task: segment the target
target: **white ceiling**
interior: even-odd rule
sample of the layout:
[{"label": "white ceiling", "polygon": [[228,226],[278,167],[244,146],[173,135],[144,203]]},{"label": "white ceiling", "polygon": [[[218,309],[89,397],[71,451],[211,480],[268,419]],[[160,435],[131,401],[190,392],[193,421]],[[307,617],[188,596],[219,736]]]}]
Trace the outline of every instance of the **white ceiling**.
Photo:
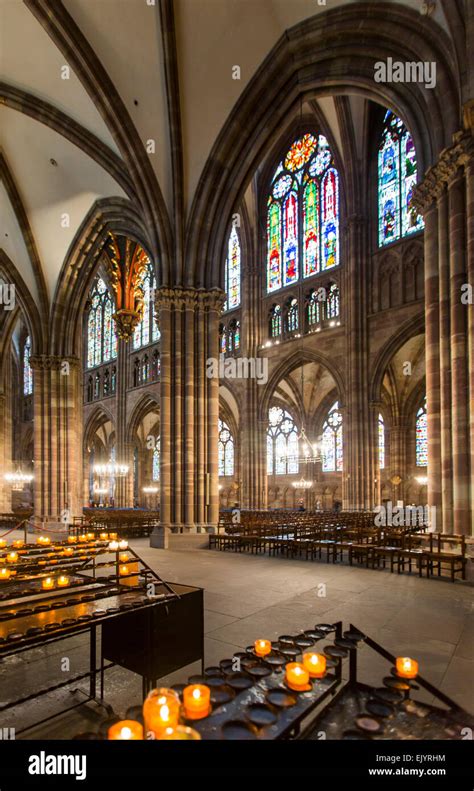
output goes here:
[{"label": "white ceiling", "polygon": [[[326,7],[315,0],[175,0],[175,13],[182,124],[186,208],[188,213],[201,173],[217,137],[239,96],[284,31],[306,18],[357,0],[328,0]],[[114,179],[84,153],[49,128],[15,110],[3,109],[1,145],[29,218],[46,280],[51,301],[68,246],[96,198],[125,195]],[[168,209],[172,218],[171,156],[158,0],[153,6],[145,0],[62,0],[87,39],[114,84],[144,144],[150,139],[155,141],[155,153],[149,156]],[[22,0],[1,0],[0,13],[2,80],[52,104],[90,131],[114,152],[120,154],[111,134],[93,102],[72,70],[68,80],[60,78],[65,59]],[[25,247],[11,209],[2,206],[9,237],[0,234],[1,242],[24,278],[36,302],[37,294]],[[318,100],[339,146],[341,137],[332,97]],[[362,124],[363,110],[360,100],[353,100],[353,116],[356,126]],[[439,2],[433,18],[446,28]],[[70,215],[70,228],[61,228],[60,219],[65,212]],[[402,0],[403,4],[419,10],[422,0]],[[232,66],[240,66],[241,80],[232,80]],[[51,157],[58,161],[58,168],[50,166]]]}]

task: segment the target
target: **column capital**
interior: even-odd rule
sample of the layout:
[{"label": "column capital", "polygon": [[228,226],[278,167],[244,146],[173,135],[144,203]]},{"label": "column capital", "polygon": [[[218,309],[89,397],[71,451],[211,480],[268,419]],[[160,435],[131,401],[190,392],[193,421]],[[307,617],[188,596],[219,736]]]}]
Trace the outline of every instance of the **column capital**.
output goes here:
[{"label": "column capital", "polygon": [[413,205],[420,213],[424,214],[435,207],[437,201],[443,193],[446,185],[450,186],[461,174],[459,169],[471,166],[474,158],[474,139],[468,131],[459,131],[453,135],[453,145],[443,150],[440,155],[437,163],[428,169],[423,180],[414,187]]},{"label": "column capital", "polygon": [[78,356],[72,356],[48,355],[43,354],[39,355],[32,355],[30,358],[30,365],[33,370],[62,370],[65,363],[74,368],[79,368],[80,360]]}]

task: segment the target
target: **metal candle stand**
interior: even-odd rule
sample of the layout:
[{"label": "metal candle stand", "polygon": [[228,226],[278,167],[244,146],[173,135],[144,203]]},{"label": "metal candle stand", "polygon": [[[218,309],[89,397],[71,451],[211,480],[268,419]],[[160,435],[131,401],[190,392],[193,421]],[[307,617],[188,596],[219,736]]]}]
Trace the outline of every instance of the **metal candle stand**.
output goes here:
[{"label": "metal candle stand", "polygon": [[[334,624],[320,624],[298,635],[283,635],[273,642],[271,653],[263,657],[256,656],[253,646],[235,654],[233,658],[220,660],[219,666],[205,668],[203,676],[190,676],[188,683],[202,683],[210,686],[212,712],[203,719],[186,722],[198,731],[203,739],[211,740],[274,739],[318,739],[323,732],[325,738],[345,739],[414,738],[462,738],[462,728],[474,728],[474,719],[422,677],[417,676],[416,681],[398,677],[394,666],[390,675],[385,677],[381,687],[373,688],[357,680],[358,647],[364,644],[395,666],[395,657],[351,624],[348,630],[343,631],[342,621]],[[297,692],[287,686],[283,672],[286,665],[319,641],[326,642],[331,635],[332,642],[322,648],[328,665],[325,677],[310,679],[310,690]],[[436,697],[448,710],[418,703],[410,699],[410,693],[420,687]],[[348,659],[350,677],[342,683],[342,663]],[[430,728],[419,728],[419,721],[429,716]],[[172,687],[181,697],[185,684],[177,684]]]},{"label": "metal candle stand", "polygon": [[[104,631],[102,635],[99,669],[97,666],[97,626],[105,628],[115,637],[116,631],[110,626],[116,622],[123,640],[135,621],[145,626],[145,644],[155,648],[156,637],[152,628],[157,608],[169,615],[171,604],[177,603],[179,616],[176,630],[187,631],[187,620],[202,616],[202,590],[177,584],[173,587],[166,582],[129,547],[110,551],[109,540],[92,539],[78,543],[54,542],[50,546],[26,545],[18,550],[18,560],[6,566],[14,573],[9,579],[0,582],[0,659],[40,647],[86,632],[90,633],[89,664],[88,671],[24,697],[13,700],[0,707],[0,712],[88,678],[90,683],[88,695],[78,688],[71,691],[86,694],[86,699],[62,710],[67,711],[90,701],[96,702],[111,714],[112,710],[104,701],[104,670],[122,662],[116,660],[108,663],[104,662]],[[40,584],[45,577],[55,577],[68,575],[70,585],[44,590]],[[129,574],[121,576],[119,554],[125,551],[129,557],[126,564],[133,564],[134,570]],[[202,639],[195,640],[193,659],[202,658],[203,654]],[[144,693],[151,684],[151,679],[142,672]],[[64,549],[72,547],[75,551],[72,557],[64,557]],[[189,609],[186,602],[193,593],[198,597]],[[174,670],[185,666],[178,656]],[[100,696],[97,698],[97,674],[100,674]],[[55,714],[33,723],[37,725],[52,718]],[[138,585],[126,584],[130,578],[136,578]],[[33,724],[21,729],[16,729],[17,734],[30,729]],[[110,652],[114,653],[116,641],[112,638]],[[6,556],[11,546],[0,553],[0,559]],[[156,673],[161,671],[160,664],[155,658]],[[141,672],[146,665],[136,665],[136,672]],[[184,610],[181,600],[181,591],[186,599]],[[151,583],[154,587],[152,596],[149,592]],[[127,624],[126,629],[122,632],[121,624]],[[128,668],[126,656],[123,665]]]}]

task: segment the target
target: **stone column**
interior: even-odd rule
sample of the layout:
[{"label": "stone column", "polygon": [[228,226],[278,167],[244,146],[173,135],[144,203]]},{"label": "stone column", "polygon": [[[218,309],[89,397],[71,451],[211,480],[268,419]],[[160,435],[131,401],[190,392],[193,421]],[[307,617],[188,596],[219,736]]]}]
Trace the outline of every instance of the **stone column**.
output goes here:
[{"label": "stone column", "polygon": [[133,508],[133,452],[127,440],[127,387],[129,379],[128,363],[129,359],[129,345],[132,341],[126,342],[119,338],[118,343],[117,368],[116,397],[117,416],[116,421],[116,436],[115,449],[116,461],[129,465],[129,471],[127,476],[115,478],[114,504],[115,508]]},{"label": "stone column", "polygon": [[451,447],[452,436],[451,413],[451,354],[450,331],[450,283],[448,205],[448,200],[446,188],[441,184],[438,202],[439,304],[439,367],[440,389],[440,445],[441,467],[441,492],[443,520],[437,524],[447,533],[452,532],[453,486],[452,456]]},{"label": "stone column", "polygon": [[470,532],[469,484],[468,393],[467,358],[467,315],[466,306],[461,303],[462,287],[467,281],[466,262],[465,195],[465,184],[462,169],[459,168],[450,180],[448,188],[449,204],[450,262],[451,333],[450,337],[451,351],[452,442],[453,466],[453,529],[456,534]]},{"label": "stone column", "polygon": [[12,509],[12,499],[11,488],[4,478],[5,474],[13,472],[12,455],[12,439],[11,408],[10,404],[11,396],[11,391],[7,394],[4,393],[0,394],[0,513],[10,513]]},{"label": "stone column", "polygon": [[83,479],[82,474],[82,394],[79,358],[48,355],[31,356],[31,364],[34,374],[34,450],[35,467],[34,508],[35,518],[44,524],[51,523],[61,528],[74,516],[80,516],[82,512]]},{"label": "stone column", "polygon": [[160,423],[161,450],[160,499],[160,528],[156,529],[151,537],[151,546],[166,547],[170,532],[185,533],[216,529],[218,521],[219,502],[218,495],[218,374],[219,344],[218,321],[224,298],[223,292],[218,289],[211,290],[162,287],[156,290],[156,310],[161,332]]},{"label": "stone column", "polygon": [[[474,305],[472,300],[467,306],[468,357],[469,383],[469,424],[470,446],[470,486],[471,508],[471,534],[474,534],[474,505],[472,501],[474,493]],[[466,162],[465,172],[466,186],[467,251],[467,281],[474,295],[474,161],[473,152],[474,144],[471,138],[470,147],[470,155]]]}]

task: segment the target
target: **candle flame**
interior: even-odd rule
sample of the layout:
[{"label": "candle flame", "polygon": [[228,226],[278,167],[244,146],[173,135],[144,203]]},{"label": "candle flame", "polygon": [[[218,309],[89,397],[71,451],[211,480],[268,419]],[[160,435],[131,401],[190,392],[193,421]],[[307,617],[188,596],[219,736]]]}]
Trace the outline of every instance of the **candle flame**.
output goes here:
[{"label": "candle flame", "polygon": [[123,727],[120,733],[120,737],[123,739],[130,739],[132,732],[130,728],[128,727]]},{"label": "candle flame", "polygon": [[297,667],[294,670],[295,675],[300,675],[302,672],[301,668]]},{"label": "candle flame", "polygon": [[160,709],[160,715],[161,719],[165,721],[169,719],[170,711],[168,706],[166,705],[162,705]]},{"label": "candle flame", "polygon": [[201,696],[201,693],[199,689],[195,689],[192,694],[194,699],[198,700]]}]

